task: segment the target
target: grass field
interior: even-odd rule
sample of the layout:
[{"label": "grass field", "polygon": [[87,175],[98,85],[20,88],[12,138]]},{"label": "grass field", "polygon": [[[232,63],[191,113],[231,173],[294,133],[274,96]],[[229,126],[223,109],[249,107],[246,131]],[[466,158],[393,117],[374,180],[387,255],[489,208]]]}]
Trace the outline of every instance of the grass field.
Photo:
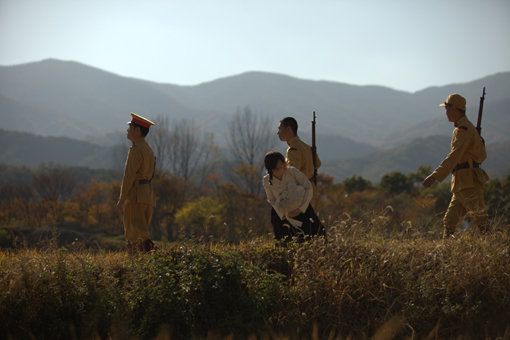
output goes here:
[{"label": "grass field", "polygon": [[468,232],[460,234],[456,239],[441,241],[434,235],[401,233],[392,237],[344,223],[329,230],[328,239],[277,247],[268,237],[235,245],[202,243],[159,244],[159,250],[151,255],[129,256],[122,252],[110,252],[60,249],[34,250],[0,250],[0,339],[78,339],[101,338],[106,339],[227,338],[352,339],[373,337],[377,339],[406,338],[416,339],[429,338],[510,339],[510,233],[507,227],[501,227],[488,235],[481,236]]}]

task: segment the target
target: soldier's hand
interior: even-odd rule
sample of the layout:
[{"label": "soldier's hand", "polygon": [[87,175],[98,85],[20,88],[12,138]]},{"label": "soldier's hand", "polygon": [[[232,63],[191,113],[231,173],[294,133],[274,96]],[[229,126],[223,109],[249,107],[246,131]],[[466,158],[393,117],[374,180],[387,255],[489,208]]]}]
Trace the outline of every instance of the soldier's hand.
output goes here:
[{"label": "soldier's hand", "polygon": [[426,187],[430,187],[436,180],[434,176],[433,175],[429,175],[423,182],[423,186]]},{"label": "soldier's hand", "polygon": [[124,200],[120,199],[117,203],[117,208],[122,214],[124,210]]}]

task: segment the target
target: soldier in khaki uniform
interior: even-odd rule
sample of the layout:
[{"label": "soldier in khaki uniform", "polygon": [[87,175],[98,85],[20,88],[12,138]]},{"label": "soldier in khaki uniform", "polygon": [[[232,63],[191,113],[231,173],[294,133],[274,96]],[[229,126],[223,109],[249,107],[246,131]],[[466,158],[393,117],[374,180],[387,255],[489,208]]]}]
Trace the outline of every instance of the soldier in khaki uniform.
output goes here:
[{"label": "soldier in khaki uniform", "polygon": [[[280,121],[278,129],[278,135],[281,141],[287,142],[288,146],[286,153],[286,161],[289,165],[294,167],[301,171],[311,181],[314,174],[314,167],[311,147],[300,139],[297,135],[298,123],[293,117],[286,117]],[[317,188],[313,182],[313,197],[311,203],[312,207],[316,208],[318,200]],[[321,166],[321,162],[317,154],[315,160],[317,169]]]},{"label": "soldier in khaki uniform", "polygon": [[155,158],[152,149],[145,140],[150,128],[154,123],[147,119],[131,112],[132,119],[127,130],[127,137],[132,143],[127,158],[121,188],[119,200],[117,206],[123,213],[123,221],[128,252],[135,253],[139,251],[144,252],[148,252],[154,249],[154,244],[150,239],[148,227],[155,205],[155,196],[151,182],[155,171]]},{"label": "soldier in khaki uniform", "polygon": [[485,146],[475,127],[467,118],[465,114],[466,104],[465,98],[458,94],[450,94],[441,106],[445,107],[448,120],[454,123],[455,127],[451,144],[451,151],[437,168],[424,180],[423,185],[428,188],[436,181],[442,181],[452,172],[451,189],[452,197],[447,211],[443,219],[444,229],[443,238],[452,236],[467,213],[470,218],[472,224],[477,227],[479,231],[484,232],[488,229],[489,223],[484,200],[484,186],[489,176],[479,167],[486,158]]}]

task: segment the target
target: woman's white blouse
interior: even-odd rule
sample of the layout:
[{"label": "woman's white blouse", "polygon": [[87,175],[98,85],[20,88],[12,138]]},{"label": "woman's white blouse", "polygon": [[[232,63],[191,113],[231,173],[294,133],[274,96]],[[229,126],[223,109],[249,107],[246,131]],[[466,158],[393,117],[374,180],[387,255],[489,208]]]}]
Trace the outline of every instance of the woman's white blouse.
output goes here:
[{"label": "woman's white blouse", "polygon": [[281,180],[280,180],[273,176],[272,183],[269,183],[269,174],[265,175],[263,179],[263,185],[266,192],[268,202],[269,202],[281,219],[287,218],[293,226],[301,226],[301,222],[288,217],[288,213],[298,208],[301,212],[305,212],[313,196],[313,190],[312,185],[308,178],[300,171],[292,166],[288,166],[287,170],[284,173]]}]

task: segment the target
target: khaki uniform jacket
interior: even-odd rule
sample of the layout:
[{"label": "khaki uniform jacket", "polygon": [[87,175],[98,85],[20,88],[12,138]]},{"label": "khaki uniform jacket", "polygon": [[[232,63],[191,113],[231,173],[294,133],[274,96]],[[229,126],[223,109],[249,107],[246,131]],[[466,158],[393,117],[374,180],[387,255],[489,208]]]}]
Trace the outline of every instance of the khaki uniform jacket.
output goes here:
[{"label": "khaki uniform jacket", "polygon": [[125,200],[129,200],[141,204],[145,204],[154,207],[155,205],[155,197],[152,184],[140,184],[139,180],[151,180],[154,174],[155,158],[152,150],[144,138],[139,138],[129,150],[125,166],[124,174],[121,186],[120,199]]},{"label": "khaki uniform jacket", "polygon": [[[286,161],[289,165],[294,167],[301,171],[309,179],[313,178],[314,173],[314,167],[312,157],[312,151],[310,146],[304,142],[297,136],[296,136],[288,141],[288,146],[286,154]],[[316,156],[316,167],[318,168],[321,166],[321,162],[317,154]]]},{"label": "khaki uniform jacket", "polygon": [[483,169],[472,167],[472,162],[482,163],[486,158],[486,152],[485,147],[476,129],[467,117],[463,117],[456,122],[451,143],[451,151],[442,162],[434,171],[432,174],[438,181],[443,181],[453,170],[457,164],[468,162],[470,167],[457,170],[452,174],[451,189],[452,193],[465,189],[470,188],[484,184],[488,179],[488,176]]}]

